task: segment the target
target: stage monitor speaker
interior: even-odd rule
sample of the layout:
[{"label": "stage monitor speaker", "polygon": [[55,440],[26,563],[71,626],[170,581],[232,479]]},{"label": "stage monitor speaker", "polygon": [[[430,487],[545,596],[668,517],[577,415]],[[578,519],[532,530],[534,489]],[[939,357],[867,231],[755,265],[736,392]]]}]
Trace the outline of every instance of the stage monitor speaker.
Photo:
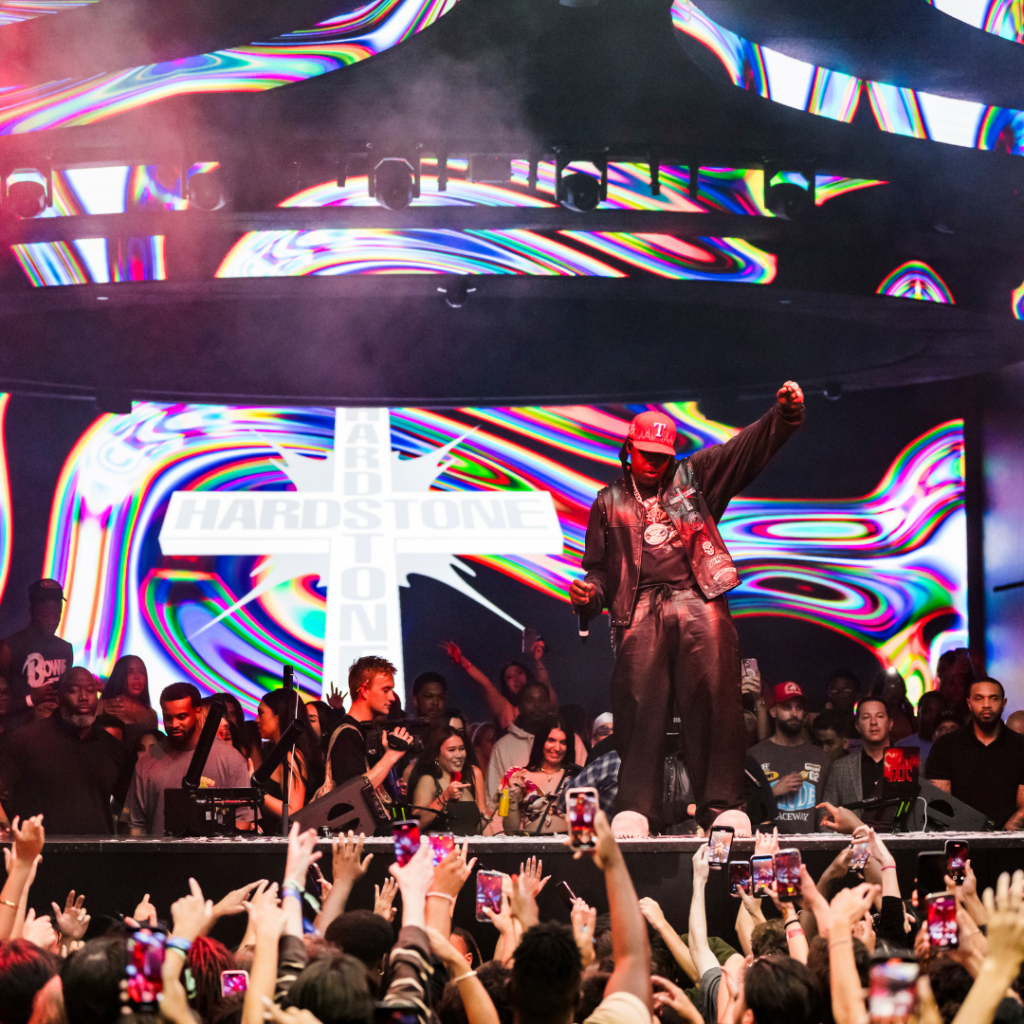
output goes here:
[{"label": "stage monitor speaker", "polygon": [[372,836],[378,824],[371,807],[371,802],[364,790],[370,788],[369,797],[375,798],[371,787],[359,776],[341,784],[329,793],[314,801],[290,816],[291,820],[299,823],[302,829],[328,827],[335,832],[351,830],[356,833],[362,832]]},{"label": "stage monitor speaker", "polygon": [[[994,829],[994,825],[985,815],[940,789],[929,781],[920,779],[920,795],[909,815],[905,825],[906,831],[930,831],[982,832]],[[923,802],[927,802],[927,819],[925,813]]]}]

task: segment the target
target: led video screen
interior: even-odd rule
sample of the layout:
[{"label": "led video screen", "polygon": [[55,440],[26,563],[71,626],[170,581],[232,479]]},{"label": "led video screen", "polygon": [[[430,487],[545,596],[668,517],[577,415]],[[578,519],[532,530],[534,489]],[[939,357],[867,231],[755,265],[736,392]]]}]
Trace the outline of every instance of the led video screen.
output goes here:
[{"label": "led video screen", "polygon": [[[64,582],[69,600],[61,632],[75,646],[76,660],[103,676],[122,653],[141,655],[153,680],[193,679],[205,689],[229,689],[251,710],[264,690],[278,686],[282,663],[293,664],[299,686],[311,696],[333,681],[344,685],[346,667],[358,653],[380,653],[403,666],[402,643],[413,624],[401,593],[422,577],[433,582],[434,604],[471,600],[480,614],[521,629],[511,609],[520,587],[569,616],[565,590],[580,570],[588,511],[597,490],[618,475],[618,452],[633,414],[660,407],[678,422],[680,450],[687,453],[732,437],[738,426],[708,419],[694,402],[662,405],[427,409],[266,408],[137,403],[132,414],[99,416],[68,453],[53,500],[43,572]],[[963,422],[951,419],[904,439],[897,458],[881,462],[870,493],[815,498],[813,475],[806,477],[804,496],[734,498],[721,527],[744,583],[728,597],[734,616],[780,616],[809,623],[855,642],[904,675],[912,698],[930,685],[939,653],[966,642],[966,543]],[[508,600],[478,588],[483,573],[501,575]],[[1,503],[4,530],[9,530],[10,505]],[[423,666],[405,664],[407,679]]]}]

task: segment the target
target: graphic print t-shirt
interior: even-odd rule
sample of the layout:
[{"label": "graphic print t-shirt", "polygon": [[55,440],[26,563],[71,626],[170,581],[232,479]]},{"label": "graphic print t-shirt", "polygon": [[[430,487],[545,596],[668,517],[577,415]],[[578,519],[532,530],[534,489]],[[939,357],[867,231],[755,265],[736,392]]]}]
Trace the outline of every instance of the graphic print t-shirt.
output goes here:
[{"label": "graphic print t-shirt", "polygon": [[36,688],[56,682],[64,672],[73,666],[73,649],[70,643],[52,634],[29,625],[29,626],[5,639],[11,653],[10,697],[12,714],[22,711],[29,705],[27,699]]},{"label": "graphic print t-shirt", "polygon": [[781,833],[801,833],[812,832],[816,830],[815,807],[822,797],[830,765],[829,757],[819,748],[811,744],[789,747],[766,740],[751,748],[748,752],[761,766],[769,783],[773,785],[786,775],[799,771],[804,781],[797,790],[776,797],[778,813],[775,823]]},{"label": "graphic print t-shirt", "polygon": [[672,521],[663,510],[656,494],[643,502],[646,511],[643,532],[643,544],[640,574],[640,586],[645,587],[668,584],[679,589],[691,588],[695,582],[682,541]]}]

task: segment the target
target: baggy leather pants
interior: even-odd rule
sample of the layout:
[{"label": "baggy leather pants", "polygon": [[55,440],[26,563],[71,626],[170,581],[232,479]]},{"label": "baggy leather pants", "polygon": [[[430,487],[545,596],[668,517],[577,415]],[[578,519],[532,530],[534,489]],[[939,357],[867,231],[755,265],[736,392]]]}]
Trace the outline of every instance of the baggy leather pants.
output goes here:
[{"label": "baggy leather pants", "polygon": [[695,589],[678,590],[664,585],[641,590],[630,626],[615,629],[616,661],[611,680],[611,697],[615,736],[621,760],[616,811],[630,810],[645,814],[655,832],[661,823],[666,726],[673,703],[678,713],[686,762],[697,805],[696,819],[705,829],[721,810],[744,806],[743,768],[746,739],[742,714],[740,657],[737,634],[724,596],[709,602]]}]

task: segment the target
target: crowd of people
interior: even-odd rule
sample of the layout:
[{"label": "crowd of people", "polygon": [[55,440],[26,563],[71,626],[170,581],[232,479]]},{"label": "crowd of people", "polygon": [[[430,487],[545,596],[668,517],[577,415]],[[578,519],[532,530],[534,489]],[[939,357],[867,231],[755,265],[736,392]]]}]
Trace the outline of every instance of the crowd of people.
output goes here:
[{"label": "crowd of people", "polygon": [[[295,717],[304,725],[288,756],[261,788],[257,811],[241,809],[235,826],[279,835],[287,799],[289,816],[351,779],[369,780],[380,820],[415,815],[425,830],[470,834],[556,834],[567,830],[565,790],[593,786],[610,818],[616,809],[620,760],[613,715],[561,704],[545,664],[543,639],[534,638],[526,659],[510,661],[493,682],[451,641],[441,646],[461,675],[450,687],[472,685],[484,698],[492,717],[476,723],[451,704],[447,677],[431,670],[414,678],[405,710],[395,694],[395,667],[381,657],[363,656],[350,669],[347,695],[333,690],[327,700],[301,700],[285,689],[266,692],[251,719],[232,693],[202,694],[192,682],[171,682],[153,702],[145,663],[131,654],[119,659],[104,682],[73,662],[69,644],[55,635],[64,594],[55,580],[40,580],[29,591],[30,625],[0,644],[0,823],[44,813],[52,835],[162,835],[169,830],[166,791],[180,789],[211,706],[222,709],[218,732],[203,769],[201,786],[242,789]],[[758,825],[801,834],[830,828],[836,808],[854,805],[863,821],[885,827],[887,811],[871,807],[883,801],[885,750],[893,746],[917,748],[922,778],[985,817],[995,829],[1017,829],[1024,825],[1024,711],[1005,716],[1005,692],[959,648],[939,658],[936,687],[911,705],[903,678],[893,670],[882,672],[866,688],[852,672],[838,671],[828,680],[825,706],[814,710],[796,681],[764,688],[754,661],[745,661],[742,692],[747,735],[745,812]],[[665,758],[663,828],[670,833],[698,832],[683,740]],[[640,814],[633,832],[627,811],[615,818],[618,837],[646,835],[646,821]]]},{"label": "crowd of people", "polygon": [[[379,1024],[652,1024],[862,1024],[869,1019],[887,1024],[1019,1024],[1024,1018],[1024,871],[1002,875],[984,892],[968,860],[962,880],[946,876],[944,889],[955,908],[958,942],[953,949],[926,919],[924,892],[902,893],[892,854],[879,834],[864,824],[817,880],[801,864],[799,885],[788,896],[773,884],[758,898],[746,883],[735,892],[735,938],[709,936],[706,897],[725,898],[726,872],[714,869],[706,842],[693,855],[691,900],[683,934],[652,898],[639,895],[605,814],[596,812],[591,847],[577,847],[568,874],[601,871],[606,885],[601,908],[574,897],[560,920],[541,920],[537,897],[550,880],[535,858],[501,879],[500,906],[482,911],[494,928],[474,935],[453,925],[457,905],[473,901],[473,859],[464,843],[436,862],[425,840],[406,862],[389,864],[389,882],[370,895],[363,836],[334,837],[329,880],[319,871],[318,833],[292,825],[282,878],[247,880],[214,902],[197,879],[162,913],[147,897],[118,914],[91,912],[88,897],[74,891],[39,914],[32,882],[46,842],[43,816],[14,821],[0,901],[0,1024],[109,1024],[140,1018],[176,1024]],[[246,934],[233,950],[212,935],[222,918],[247,914]],[[715,822],[751,838],[750,822],[742,811],[727,811]],[[778,833],[754,834],[755,856],[779,856]],[[867,862],[855,867],[853,843],[866,846]]]}]

